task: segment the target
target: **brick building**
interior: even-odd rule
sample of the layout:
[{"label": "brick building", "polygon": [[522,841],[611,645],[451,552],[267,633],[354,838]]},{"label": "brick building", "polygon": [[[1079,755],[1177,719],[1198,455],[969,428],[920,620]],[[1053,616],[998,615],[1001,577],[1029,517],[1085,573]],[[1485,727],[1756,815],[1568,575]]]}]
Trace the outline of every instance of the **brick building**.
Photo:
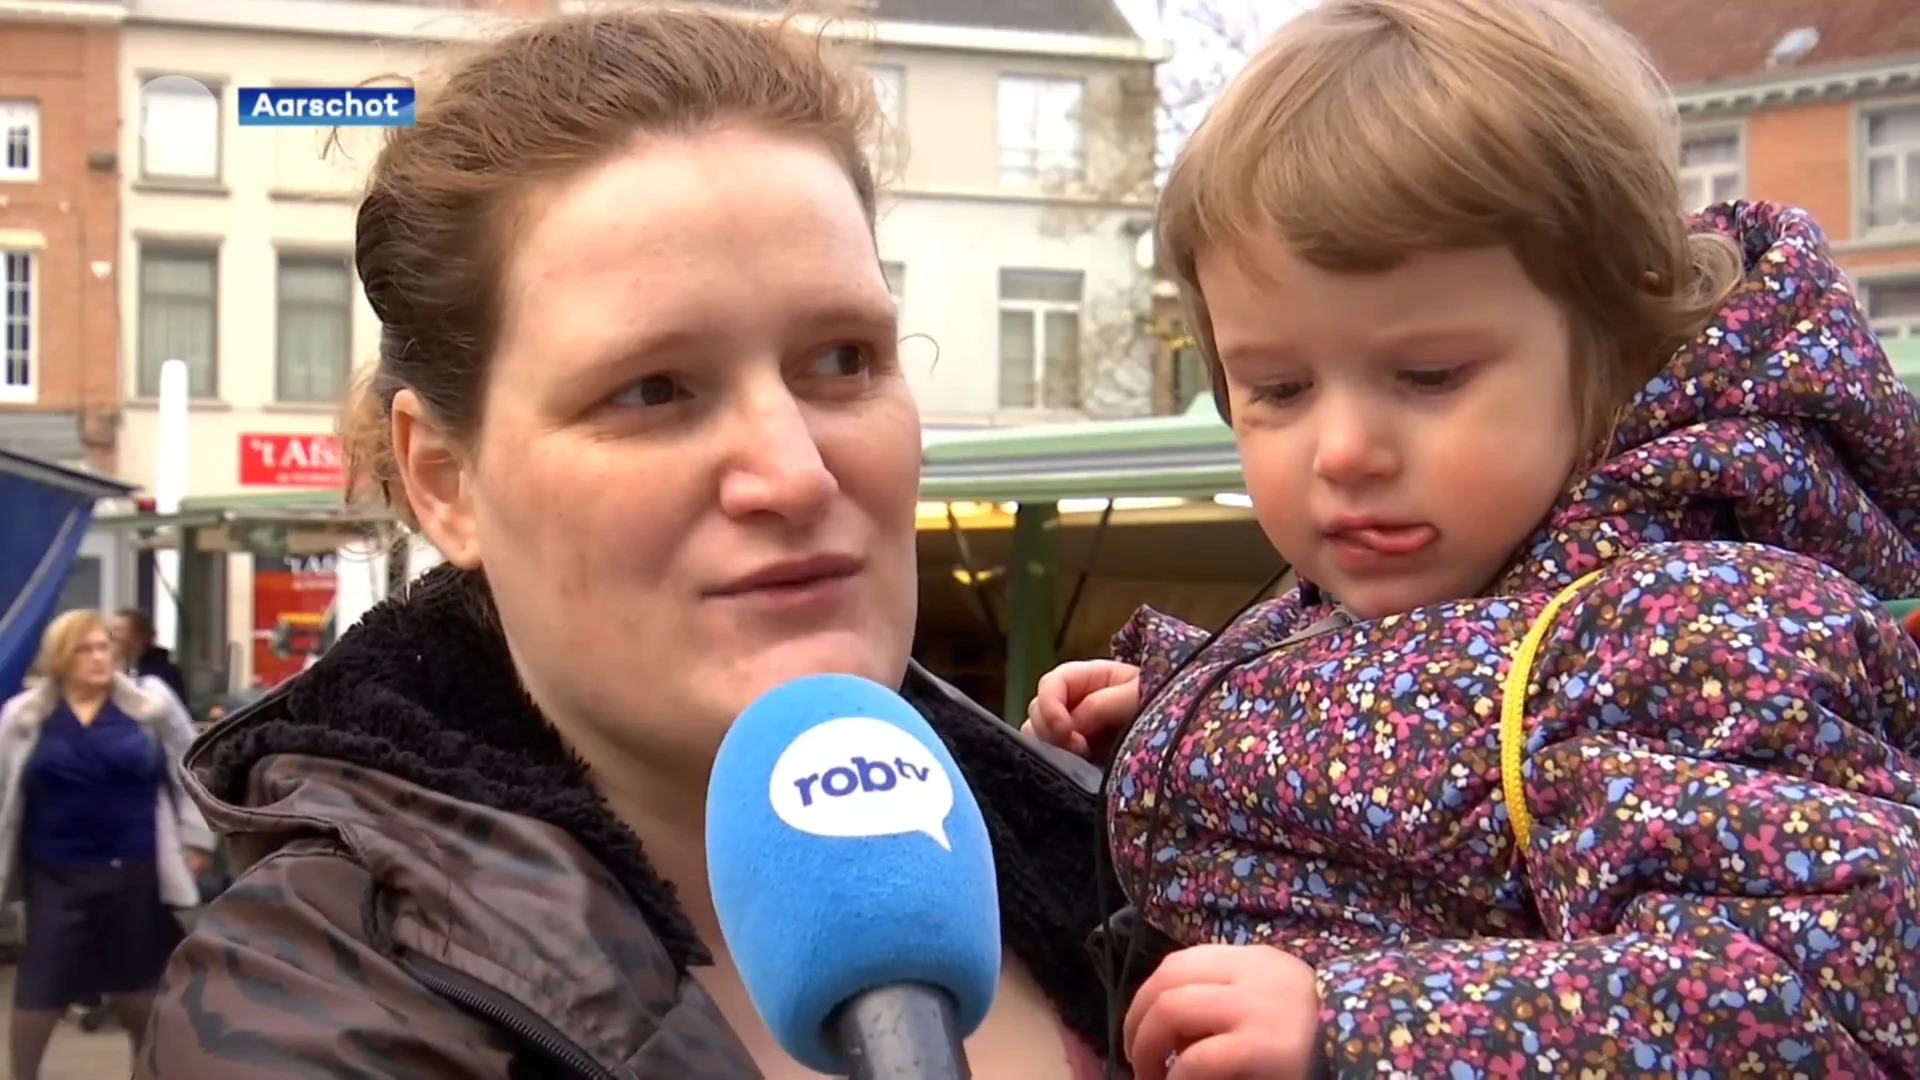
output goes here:
[{"label": "brick building", "polygon": [[0,445],[113,473],[119,410],[119,324],[114,288],[119,228],[117,162],[120,120],[118,80],[119,5],[110,3],[0,4]]},{"label": "brick building", "polygon": [[1897,0],[1602,0],[1613,16],[1645,43],[1674,92],[1685,126],[1681,152],[1684,189],[1694,203],[1742,196],[1808,208],[1827,231],[1835,253],[1859,284],[1868,313],[1883,338],[1920,336],[1920,2]]}]

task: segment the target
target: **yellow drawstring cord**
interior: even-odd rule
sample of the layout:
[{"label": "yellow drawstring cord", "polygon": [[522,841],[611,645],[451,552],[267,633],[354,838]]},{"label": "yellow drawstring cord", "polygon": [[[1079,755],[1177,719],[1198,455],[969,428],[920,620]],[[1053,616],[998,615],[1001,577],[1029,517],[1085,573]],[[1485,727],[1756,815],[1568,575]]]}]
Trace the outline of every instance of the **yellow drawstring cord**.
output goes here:
[{"label": "yellow drawstring cord", "polygon": [[1518,852],[1523,859],[1530,844],[1533,822],[1526,804],[1523,768],[1526,732],[1524,726],[1526,702],[1531,689],[1530,681],[1537,654],[1561,608],[1599,575],[1601,571],[1593,571],[1580,578],[1554,596],[1533,622],[1515,654],[1502,684],[1499,738],[1502,789]]}]

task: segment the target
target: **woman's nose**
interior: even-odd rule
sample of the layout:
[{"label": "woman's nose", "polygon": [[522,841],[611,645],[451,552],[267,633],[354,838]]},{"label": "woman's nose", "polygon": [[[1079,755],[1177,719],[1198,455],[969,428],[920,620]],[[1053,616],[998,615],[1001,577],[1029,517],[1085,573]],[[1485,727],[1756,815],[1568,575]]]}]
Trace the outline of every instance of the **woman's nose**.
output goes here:
[{"label": "woman's nose", "polygon": [[722,511],[733,518],[769,514],[796,521],[807,521],[821,513],[838,491],[837,479],[828,467],[804,405],[785,390],[743,411],[739,422],[731,426],[729,462],[721,479],[720,500]]}]

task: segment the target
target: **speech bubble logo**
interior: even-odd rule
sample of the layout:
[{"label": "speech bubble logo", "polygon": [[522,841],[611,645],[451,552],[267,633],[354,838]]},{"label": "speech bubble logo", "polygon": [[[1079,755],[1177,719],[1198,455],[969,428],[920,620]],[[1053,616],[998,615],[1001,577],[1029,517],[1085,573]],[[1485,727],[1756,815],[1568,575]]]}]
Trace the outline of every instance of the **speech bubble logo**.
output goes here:
[{"label": "speech bubble logo", "polygon": [[944,824],[955,802],[952,782],[941,764],[923,743],[895,725],[877,718],[839,717],[804,731],[786,747],[772,769],[769,792],[771,805],[780,819],[797,830],[819,836],[854,838],[923,833],[951,852]]}]

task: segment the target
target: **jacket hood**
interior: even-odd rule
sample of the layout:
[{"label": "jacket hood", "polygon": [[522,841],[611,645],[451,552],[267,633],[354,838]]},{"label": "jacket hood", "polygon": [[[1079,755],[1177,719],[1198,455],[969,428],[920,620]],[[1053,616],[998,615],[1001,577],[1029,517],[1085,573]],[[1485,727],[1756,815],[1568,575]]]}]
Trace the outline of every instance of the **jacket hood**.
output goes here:
[{"label": "jacket hood", "polygon": [[1549,519],[1541,540],[1569,533],[1581,536],[1570,571],[1596,566],[1622,547],[1684,539],[1739,540],[1784,548],[1823,562],[1882,598],[1920,594],[1920,420],[1913,395],[1899,378],[1870,330],[1845,273],[1831,258],[1824,235],[1806,212],[1758,202],[1713,207],[1698,218],[1697,228],[1725,234],[1740,247],[1747,274],[1705,329],[1638,393],[1614,434],[1605,463],[1576,484]]}]

